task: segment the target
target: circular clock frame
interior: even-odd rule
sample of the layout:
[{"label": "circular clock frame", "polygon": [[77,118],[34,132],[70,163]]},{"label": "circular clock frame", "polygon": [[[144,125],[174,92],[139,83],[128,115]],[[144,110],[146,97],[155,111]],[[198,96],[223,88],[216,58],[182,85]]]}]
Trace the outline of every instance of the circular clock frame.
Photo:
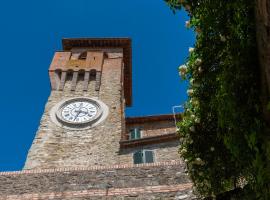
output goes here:
[{"label": "circular clock frame", "polygon": [[[66,101],[59,107],[56,113],[56,118],[62,123],[68,126],[84,127],[93,124],[102,114],[102,110],[100,106],[97,102],[92,99],[86,98],[74,98]],[[85,119],[82,117],[87,117],[88,112],[92,112],[89,108],[90,104],[91,105],[93,106],[90,108],[95,108],[95,113],[93,116],[89,117],[83,121],[77,121],[75,120],[81,119]],[[63,113],[65,112],[66,111],[69,118],[65,117]],[[79,103],[80,105],[85,104],[81,107],[76,107]],[[84,116],[80,117],[82,113]]]},{"label": "circular clock frame", "polygon": [[[58,103],[54,106],[53,107],[50,112],[50,117],[53,122],[57,125],[63,128],[71,130],[80,130],[92,128],[100,123],[104,120],[105,120],[108,115],[109,111],[108,107],[102,102],[101,101],[96,99],[97,98],[79,97],[73,97],[75,98],[71,98],[65,99]],[[79,108],[75,111],[72,109],[76,109],[76,104],[80,103],[82,102],[87,103],[95,107],[96,111],[95,115],[89,119],[82,122],[78,122],[74,121],[74,117],[73,115],[73,120],[69,120],[65,119],[62,115],[62,112],[68,105],[75,104],[74,107],[70,106],[70,111],[69,114],[71,114],[70,112],[77,113],[79,112]],[[86,109],[85,107],[83,112],[86,112],[87,107]]]}]

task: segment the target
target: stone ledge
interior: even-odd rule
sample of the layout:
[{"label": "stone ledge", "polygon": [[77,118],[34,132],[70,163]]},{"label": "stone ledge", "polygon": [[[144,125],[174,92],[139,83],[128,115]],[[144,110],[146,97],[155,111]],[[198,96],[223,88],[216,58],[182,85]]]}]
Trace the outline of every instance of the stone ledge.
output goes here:
[{"label": "stone ledge", "polygon": [[136,164],[123,164],[108,166],[97,166],[82,168],[81,167],[75,168],[64,168],[46,169],[42,169],[28,170],[16,171],[0,172],[0,176],[6,175],[10,175],[29,174],[48,173],[60,172],[77,171],[88,171],[103,170],[116,169],[133,168],[148,167],[167,166],[179,165],[183,165],[183,163],[180,159],[180,161],[173,160],[175,161],[161,162],[152,163]]},{"label": "stone ledge", "polygon": [[24,173],[0,175],[0,196],[19,195],[47,193],[60,193],[68,191],[102,190],[122,188],[133,188],[168,185],[167,186],[191,183],[188,177],[185,173],[185,165],[178,162],[173,163],[169,162],[156,165],[155,163],[151,164],[134,166],[135,167],[117,168],[109,168],[97,170],[86,170],[56,171],[42,170],[42,173]]},{"label": "stone ledge", "polygon": [[173,121],[174,123],[175,118],[179,121],[180,121],[182,117],[181,118],[181,114],[175,114],[177,115],[169,114],[164,114],[162,115],[153,115],[145,116],[131,117],[127,117],[126,120],[126,124],[142,123],[151,122],[168,121]]},{"label": "stone ledge", "polygon": [[179,138],[176,133],[168,133],[170,134],[166,134],[155,136],[147,137],[138,139],[130,140],[122,140],[118,143],[120,143],[120,147],[123,148],[135,147],[145,145],[151,144],[155,144],[167,142],[172,141],[180,139]]}]

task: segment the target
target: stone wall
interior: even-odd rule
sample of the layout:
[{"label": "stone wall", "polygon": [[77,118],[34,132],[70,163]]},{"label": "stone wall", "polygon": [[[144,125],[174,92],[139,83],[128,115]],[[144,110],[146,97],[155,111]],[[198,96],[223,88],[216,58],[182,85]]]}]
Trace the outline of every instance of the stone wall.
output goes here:
[{"label": "stone wall", "polygon": [[139,150],[143,150],[141,149],[148,150],[153,150],[154,152],[154,161],[156,162],[173,161],[175,160],[180,161],[180,155],[178,154],[179,142],[180,141],[173,141],[169,142],[166,142],[158,144],[143,145],[132,148],[126,148],[121,150],[119,155],[120,157],[121,163],[133,164],[133,153]]},{"label": "stone wall", "polygon": [[[108,59],[110,58],[104,59],[100,90],[98,91],[94,90],[95,81],[90,81],[89,84],[88,91],[82,91],[82,81],[78,80],[77,86],[75,91],[70,91],[71,79],[67,79],[65,86],[63,91],[52,90],[51,94],[45,107],[45,110],[41,120],[39,128],[28,155],[24,169],[69,167],[84,167],[96,165],[111,165],[120,163],[118,155],[119,147],[119,143],[121,136],[122,123],[123,123],[121,110],[122,110],[121,100],[122,96],[122,85],[121,81],[122,71],[122,58],[118,56],[119,57]],[[53,106],[64,99],[72,97],[83,97],[95,97],[105,103],[109,108],[109,114],[105,121],[93,128],[85,130],[68,130],[58,126],[50,119],[50,112]]]},{"label": "stone wall", "polygon": [[13,199],[11,200],[21,199],[107,199],[132,199],[193,199],[191,192],[192,186],[186,174],[184,173],[185,167],[183,162],[167,162],[136,165],[120,165],[108,167],[100,167],[78,168],[62,169],[30,170],[15,172],[4,172],[0,173],[0,199]]}]

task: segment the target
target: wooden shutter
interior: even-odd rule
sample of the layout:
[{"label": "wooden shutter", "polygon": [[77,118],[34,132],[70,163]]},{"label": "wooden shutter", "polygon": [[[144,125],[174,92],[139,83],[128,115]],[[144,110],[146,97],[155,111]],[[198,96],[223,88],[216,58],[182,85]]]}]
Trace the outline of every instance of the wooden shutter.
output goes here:
[{"label": "wooden shutter", "polygon": [[130,132],[130,139],[135,139],[136,137],[136,133],[135,129],[132,129]]},{"label": "wooden shutter", "polygon": [[141,137],[141,132],[140,128],[135,128],[135,139],[140,139]]},{"label": "wooden shutter", "polygon": [[154,162],[154,158],[153,151],[147,150],[145,150],[144,153],[144,162],[147,163],[153,163]]},{"label": "wooden shutter", "polygon": [[143,163],[143,152],[142,151],[138,151],[133,154],[133,158],[134,164],[138,164]]},{"label": "wooden shutter", "polygon": [[141,137],[141,130],[138,128],[133,128],[135,129],[131,129],[130,134],[130,139],[140,139]]}]

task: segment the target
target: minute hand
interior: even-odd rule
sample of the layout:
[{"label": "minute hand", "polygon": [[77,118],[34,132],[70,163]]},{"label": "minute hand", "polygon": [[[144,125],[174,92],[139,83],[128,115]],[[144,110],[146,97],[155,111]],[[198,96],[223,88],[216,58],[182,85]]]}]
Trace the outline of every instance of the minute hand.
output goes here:
[{"label": "minute hand", "polygon": [[78,117],[81,112],[81,110],[79,110],[76,115],[74,119],[74,121],[75,121],[77,117]]},{"label": "minute hand", "polygon": [[83,103],[81,103],[78,109],[76,116],[75,115],[74,122],[76,119],[82,111],[81,110]]}]

